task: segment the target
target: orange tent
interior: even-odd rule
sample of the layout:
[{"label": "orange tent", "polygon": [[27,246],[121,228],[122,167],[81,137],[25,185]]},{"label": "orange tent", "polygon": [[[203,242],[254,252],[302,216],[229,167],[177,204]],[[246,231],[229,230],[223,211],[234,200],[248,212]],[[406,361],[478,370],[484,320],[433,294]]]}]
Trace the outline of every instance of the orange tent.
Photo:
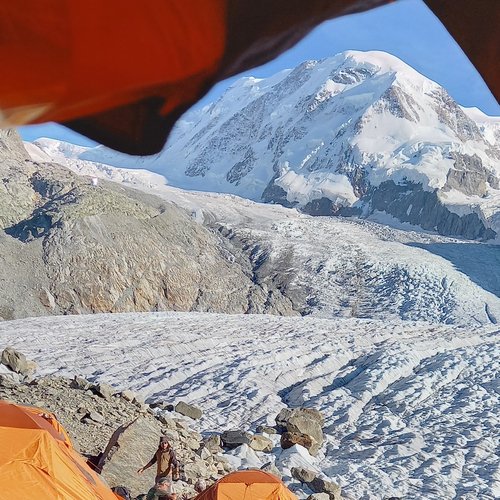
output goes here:
[{"label": "orange tent", "polygon": [[247,470],[245,471],[237,471],[229,474],[218,481],[206,490],[195,497],[195,500],[297,500],[297,497],[286,487],[282,481],[272,474],[259,470]]},{"label": "orange tent", "polygon": [[85,461],[73,448],[68,436],[53,414],[37,408],[18,405],[0,400],[0,497],[7,499],[70,500],[117,500],[116,496],[104,483],[97,474],[88,467]]},{"label": "orange tent", "polygon": [[[176,119],[207,92],[214,83],[272,59],[298,41],[317,25],[326,19],[362,11],[394,0],[151,0],[141,2],[129,0],[0,0],[0,60],[2,64],[2,77],[0,81],[0,127],[12,126],[49,121],[57,121],[110,147],[131,154],[154,154],[161,149]],[[455,38],[483,76],[498,99],[500,95],[500,78],[498,68],[500,37],[500,8],[498,0],[425,0]]]}]

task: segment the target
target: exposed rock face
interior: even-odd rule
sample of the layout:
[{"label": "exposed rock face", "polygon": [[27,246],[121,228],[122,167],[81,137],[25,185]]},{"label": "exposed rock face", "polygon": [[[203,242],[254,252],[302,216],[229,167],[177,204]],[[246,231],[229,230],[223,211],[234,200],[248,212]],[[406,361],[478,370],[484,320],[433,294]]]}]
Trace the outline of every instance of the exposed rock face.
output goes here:
[{"label": "exposed rock face", "polygon": [[[376,188],[370,191],[365,199],[369,202],[372,209],[386,212],[404,222],[408,222],[415,225],[419,224],[425,229],[452,236],[486,240],[495,237],[496,233],[490,228],[486,227],[484,223],[475,212],[460,216],[450,211],[440,200],[436,191],[432,192],[424,190],[420,184],[408,183],[401,185],[396,184],[392,181],[386,181]],[[454,178],[455,173],[450,175],[449,180]]]},{"label": "exposed rock face", "polygon": [[5,284],[0,291],[0,318],[6,319],[49,314],[174,310],[237,313],[252,312],[256,313],[295,314],[292,304],[272,283],[261,284],[254,282],[250,263],[242,251],[197,223],[184,211],[153,196],[104,181],[94,187],[88,178],[78,176],[58,164],[39,164],[29,159],[17,134],[11,131],[0,131],[0,230],[0,281]]},{"label": "exposed rock face", "polygon": [[472,196],[477,195],[482,197],[487,196],[488,188],[500,189],[500,180],[493,172],[485,168],[480,157],[476,155],[461,154],[456,152],[451,152],[450,155],[454,160],[454,167],[448,171],[446,184],[443,189],[445,191],[455,189],[467,195]]},{"label": "exposed rock face", "polygon": [[126,484],[134,496],[148,491],[154,481],[156,470],[155,465],[141,475],[137,474],[138,469],[148,463],[158,448],[158,439],[161,434],[161,425],[153,419],[140,417],[135,420],[118,428],[113,434],[97,465],[107,483],[115,485]]}]

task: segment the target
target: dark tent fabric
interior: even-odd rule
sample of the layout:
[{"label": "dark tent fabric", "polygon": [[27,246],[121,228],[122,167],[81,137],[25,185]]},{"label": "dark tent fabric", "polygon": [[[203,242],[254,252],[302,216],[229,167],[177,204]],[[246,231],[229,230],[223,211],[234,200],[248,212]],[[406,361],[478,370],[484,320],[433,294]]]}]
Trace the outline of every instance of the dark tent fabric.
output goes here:
[{"label": "dark tent fabric", "polygon": [[[270,60],[294,44],[324,20],[369,9],[390,2],[386,0],[165,0],[150,0],[140,3],[129,0],[22,0],[16,1],[0,0],[0,58],[3,72],[0,81],[0,120],[3,127],[50,121],[59,122],[114,149],[136,155],[154,154],[161,150],[177,118],[210,89],[218,81]],[[497,69],[499,38],[498,29],[500,1],[494,0],[477,0],[472,3],[465,0],[425,0],[451,31],[483,76],[496,96],[500,95],[500,79]]]}]

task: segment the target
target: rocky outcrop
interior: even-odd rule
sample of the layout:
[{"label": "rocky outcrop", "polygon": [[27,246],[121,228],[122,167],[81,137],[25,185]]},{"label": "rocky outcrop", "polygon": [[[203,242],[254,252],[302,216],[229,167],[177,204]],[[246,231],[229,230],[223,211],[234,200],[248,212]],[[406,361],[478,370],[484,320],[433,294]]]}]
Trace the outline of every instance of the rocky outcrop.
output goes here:
[{"label": "rocky outcrop", "polygon": [[240,249],[196,222],[184,211],[153,196],[106,181],[94,186],[87,177],[79,177],[61,165],[38,163],[30,160],[17,134],[11,130],[0,134],[0,230],[0,280],[4,285],[0,291],[0,318],[8,320],[35,315],[174,310],[243,313],[295,314],[292,303],[273,283],[255,283],[248,257]]},{"label": "rocky outcrop", "polygon": [[285,407],[276,417],[277,428],[284,432],[281,437],[281,446],[285,449],[289,448],[295,444],[299,444],[308,449],[312,456],[317,454],[323,443],[324,437],[322,427],[324,423],[324,419],[322,415],[318,410],[306,408],[289,409]]},{"label": "rocky outcrop", "polygon": [[454,160],[454,166],[448,171],[447,178],[443,191],[447,191],[454,189],[469,196],[486,196],[489,188],[500,189],[500,182],[495,173],[485,168],[480,157],[476,155],[468,155],[455,152],[451,152],[450,155]]},{"label": "rocky outcrop", "polygon": [[437,191],[427,191],[423,189],[422,185],[413,183],[397,184],[392,181],[385,181],[376,188],[371,189],[364,200],[369,203],[371,209],[385,212],[404,222],[420,226],[425,229],[444,235],[474,239],[487,240],[495,237],[496,233],[481,220],[476,213],[470,213],[461,216],[452,212],[440,201]]},{"label": "rocky outcrop", "polygon": [[194,406],[181,401],[175,406],[175,410],[176,412],[195,420],[197,420],[201,418],[203,413],[200,409]]},{"label": "rocky outcrop", "polygon": [[119,427],[112,435],[109,442],[101,455],[97,464],[97,468],[109,485],[115,485],[126,484],[134,496],[148,491],[154,481],[156,467],[152,467],[140,475],[136,471],[148,463],[155,453],[158,447],[158,439],[162,434],[161,424],[153,418],[139,417],[133,421]]},{"label": "rocky outcrop", "polygon": [[2,352],[0,360],[1,363],[9,368],[16,373],[23,375],[27,375],[35,371],[36,365],[31,361],[27,360],[25,355],[10,347],[6,347]]}]

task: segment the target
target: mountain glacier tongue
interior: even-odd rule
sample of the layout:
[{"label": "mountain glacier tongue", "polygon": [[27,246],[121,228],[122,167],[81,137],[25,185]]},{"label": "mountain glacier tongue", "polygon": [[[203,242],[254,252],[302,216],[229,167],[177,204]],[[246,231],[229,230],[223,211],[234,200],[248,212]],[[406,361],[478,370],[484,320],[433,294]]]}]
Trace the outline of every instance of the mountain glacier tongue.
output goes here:
[{"label": "mountain glacier tongue", "polygon": [[458,106],[445,90],[393,56],[382,52],[363,52],[349,51],[321,61],[307,61],[295,68],[264,79],[242,78],[231,87],[213,104],[188,113],[181,119],[163,153],[155,157],[138,159],[124,156],[99,147],[76,152],[77,158],[123,167],[146,168],[165,175],[169,184],[187,189],[232,193],[255,200],[294,206],[313,215],[364,215],[386,213],[395,219],[446,235],[475,239],[492,239],[500,232],[500,119],[485,116],[477,109],[468,110]]}]

